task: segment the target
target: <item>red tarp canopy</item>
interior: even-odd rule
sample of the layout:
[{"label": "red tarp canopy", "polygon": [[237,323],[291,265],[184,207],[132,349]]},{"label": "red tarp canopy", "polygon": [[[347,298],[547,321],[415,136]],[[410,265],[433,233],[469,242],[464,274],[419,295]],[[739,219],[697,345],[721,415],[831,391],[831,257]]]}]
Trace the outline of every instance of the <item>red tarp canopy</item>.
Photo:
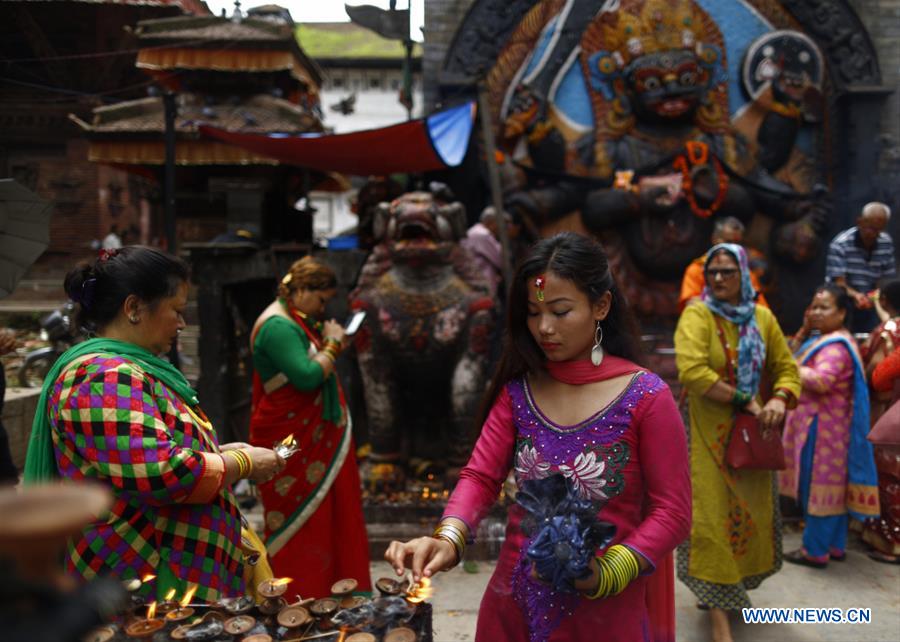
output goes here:
[{"label": "red tarp canopy", "polygon": [[382,128],[332,135],[308,134],[293,136],[282,134],[247,134],[220,129],[209,125],[199,126],[201,133],[217,140],[274,158],[281,162],[318,170],[365,176],[424,172],[458,166],[465,156],[475,116],[475,103],[471,102],[437,112],[427,117]]}]

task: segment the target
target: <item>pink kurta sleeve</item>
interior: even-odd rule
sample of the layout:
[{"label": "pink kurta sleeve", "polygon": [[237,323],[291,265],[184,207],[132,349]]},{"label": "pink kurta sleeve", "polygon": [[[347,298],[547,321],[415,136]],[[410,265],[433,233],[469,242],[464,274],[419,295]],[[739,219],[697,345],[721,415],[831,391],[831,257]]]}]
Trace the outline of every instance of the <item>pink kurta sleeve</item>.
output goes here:
[{"label": "pink kurta sleeve", "polygon": [[460,473],[459,480],[442,517],[455,517],[466,523],[473,538],[480,522],[497,499],[502,485],[512,466],[516,432],[513,423],[511,401],[505,386],[494,404],[485,422],[472,454],[467,464]]},{"label": "pink kurta sleeve", "polygon": [[625,539],[622,543],[645,557],[654,567],[689,535],[692,515],[691,510],[691,484],[685,431],[679,411],[669,389],[665,388],[651,397],[642,411],[635,419],[638,424],[639,458],[645,493],[645,515],[643,520]]},{"label": "pink kurta sleeve", "polygon": [[829,392],[840,382],[849,379],[853,376],[853,363],[849,353],[843,344],[834,343],[820,349],[812,358],[807,361],[807,365],[800,366],[800,374],[803,388],[822,394]]}]

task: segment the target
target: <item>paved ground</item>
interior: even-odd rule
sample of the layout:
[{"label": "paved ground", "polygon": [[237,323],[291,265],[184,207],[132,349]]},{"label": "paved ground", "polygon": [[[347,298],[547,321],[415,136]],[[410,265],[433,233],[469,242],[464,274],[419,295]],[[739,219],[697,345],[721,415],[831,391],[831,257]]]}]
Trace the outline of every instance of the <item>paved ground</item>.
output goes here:
[{"label": "paved ground", "polygon": [[[745,624],[733,618],[735,642],[900,642],[900,567],[873,562],[865,554],[861,545],[853,545],[844,564],[833,563],[824,571],[786,564],[781,572],[765,581],[761,588],[750,594],[756,607],[835,607],[842,608],[863,607],[872,609],[872,623],[867,625],[815,624],[778,625],[774,624]],[[431,600],[435,610],[434,629],[436,642],[473,642],[479,601],[494,568],[494,562],[478,562],[478,573],[467,573],[460,568],[437,576],[434,583],[435,593]],[[694,596],[681,584],[676,581],[677,638],[679,642],[704,642],[709,640],[707,614],[696,609]],[[372,578],[392,576],[392,571],[385,562],[372,564]],[[785,552],[800,547],[799,534],[786,534],[785,539]]]}]

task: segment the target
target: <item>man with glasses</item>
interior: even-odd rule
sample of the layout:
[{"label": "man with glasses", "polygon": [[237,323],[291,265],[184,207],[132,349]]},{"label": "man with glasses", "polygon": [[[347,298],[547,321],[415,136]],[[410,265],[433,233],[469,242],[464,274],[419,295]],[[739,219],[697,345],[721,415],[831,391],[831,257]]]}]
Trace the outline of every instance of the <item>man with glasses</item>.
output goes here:
[{"label": "man with glasses", "polygon": [[832,240],[828,250],[826,264],[826,280],[845,288],[855,305],[851,328],[854,333],[868,333],[878,324],[879,320],[869,293],[875,290],[879,281],[896,275],[894,247],[892,239],[885,231],[892,211],[885,203],[871,202],[864,206],[855,226],[841,232]]}]

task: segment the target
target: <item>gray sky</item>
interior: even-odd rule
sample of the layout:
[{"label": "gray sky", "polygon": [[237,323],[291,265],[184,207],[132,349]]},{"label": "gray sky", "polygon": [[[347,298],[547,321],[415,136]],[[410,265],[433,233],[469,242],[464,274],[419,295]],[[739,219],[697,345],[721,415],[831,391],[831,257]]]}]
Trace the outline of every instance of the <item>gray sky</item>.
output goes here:
[{"label": "gray sky", "polygon": [[[275,4],[288,8],[295,22],[331,22],[350,21],[344,9],[345,0],[242,0],[240,8],[244,11],[255,6],[270,4]],[[408,8],[410,1],[412,5],[411,26],[411,35],[414,40],[422,41],[421,29],[424,19],[424,0],[397,0],[397,8],[401,9]],[[218,15],[224,7],[230,16],[234,8],[233,0],[205,0],[212,12]],[[389,8],[389,0],[347,0],[347,4],[355,5],[368,4],[385,8]]]}]

